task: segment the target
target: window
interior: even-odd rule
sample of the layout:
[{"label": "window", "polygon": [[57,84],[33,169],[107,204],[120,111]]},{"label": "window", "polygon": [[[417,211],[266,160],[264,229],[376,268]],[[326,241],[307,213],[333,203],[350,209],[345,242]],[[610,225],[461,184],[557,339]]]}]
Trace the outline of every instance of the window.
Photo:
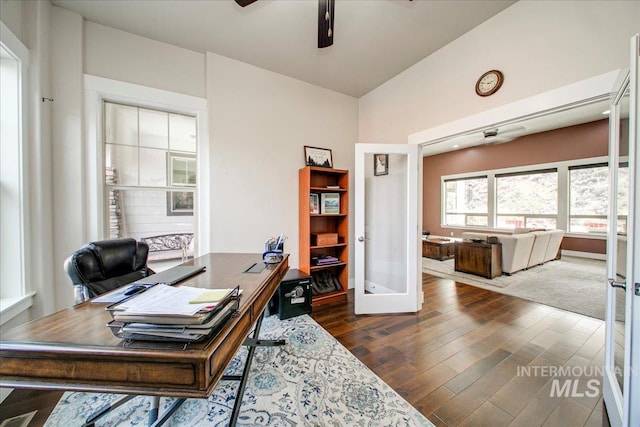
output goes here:
[{"label": "window", "polygon": [[618,225],[617,232],[627,234],[627,219],[629,211],[629,207],[628,203],[629,199],[629,194],[628,194],[630,186],[629,181],[629,169],[627,162],[619,164],[618,175],[618,195],[617,199],[618,203]]},{"label": "window", "polygon": [[19,297],[25,294],[24,279],[23,244],[23,212],[22,208],[23,196],[22,143],[23,145],[22,108],[23,99],[21,83],[22,66],[20,61],[4,44],[0,44],[0,213],[0,284],[0,296],[3,300]]},{"label": "window", "polygon": [[609,189],[608,168],[607,164],[597,164],[595,165],[585,165],[569,167],[570,204],[569,209],[569,232],[582,233],[594,233],[607,234],[608,193]]},{"label": "window", "polygon": [[104,102],[104,119],[105,163],[104,167],[108,214],[108,234],[110,238],[131,237],[141,241],[152,242],[149,261],[152,268],[159,269],[181,262],[185,256],[193,256],[194,234],[194,204],[197,193],[196,171],[197,157],[196,148],[197,144],[196,117],[109,102]]},{"label": "window", "polygon": [[[561,228],[570,233],[606,237],[608,223],[609,172],[607,158],[600,157],[536,165],[528,169],[520,167],[480,172],[487,175],[470,177],[465,175],[442,177],[443,205],[443,226],[488,228],[493,229],[538,228]],[[618,174],[619,191],[618,218],[618,232],[626,234],[626,224],[629,207],[627,194],[629,178],[628,163],[624,162],[619,165]]]},{"label": "window", "polygon": [[468,178],[445,180],[444,186],[445,202],[445,209],[444,222],[446,225],[469,226],[488,226],[488,180],[487,176],[481,176]]},{"label": "window", "polygon": [[557,169],[549,170],[530,171],[521,173],[496,174],[496,216],[498,228],[556,228],[558,207],[558,179]]}]

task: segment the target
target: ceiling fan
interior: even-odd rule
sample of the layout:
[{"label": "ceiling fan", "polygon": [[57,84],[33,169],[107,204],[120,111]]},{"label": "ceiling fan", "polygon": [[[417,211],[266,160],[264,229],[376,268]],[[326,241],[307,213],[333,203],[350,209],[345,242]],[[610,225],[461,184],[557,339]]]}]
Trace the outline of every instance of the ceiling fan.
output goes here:
[{"label": "ceiling fan", "polygon": [[[334,27],[334,22],[335,0],[318,0],[318,48],[324,48],[333,45]],[[252,4],[258,0],[235,0],[238,5],[242,7],[245,7]]]},{"label": "ceiling fan", "polygon": [[526,128],[521,125],[516,126],[509,126],[502,128],[491,128],[481,131],[451,139],[450,142],[459,146],[469,146],[489,144],[499,144],[511,141],[525,134]]}]

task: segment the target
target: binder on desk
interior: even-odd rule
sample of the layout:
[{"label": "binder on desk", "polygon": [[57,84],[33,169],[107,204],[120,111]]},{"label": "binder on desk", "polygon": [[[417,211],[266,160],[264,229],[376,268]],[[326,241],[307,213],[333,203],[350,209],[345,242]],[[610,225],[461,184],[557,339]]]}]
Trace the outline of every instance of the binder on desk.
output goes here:
[{"label": "binder on desk", "polygon": [[197,342],[201,341],[217,332],[237,310],[239,305],[239,299],[233,299],[224,304],[211,315],[201,324],[165,324],[112,321],[107,325],[115,336],[121,339],[143,341],[166,341]]},{"label": "binder on desk", "polygon": [[210,335],[220,327],[238,309],[240,292],[239,286],[232,289],[226,289],[222,295],[217,293],[215,302],[205,296],[203,303],[194,303],[210,290],[199,288],[193,288],[184,286],[176,288],[160,284],[155,286],[128,300],[107,308],[114,320],[107,325],[116,336],[123,339],[144,340],[162,340],[199,341]]}]

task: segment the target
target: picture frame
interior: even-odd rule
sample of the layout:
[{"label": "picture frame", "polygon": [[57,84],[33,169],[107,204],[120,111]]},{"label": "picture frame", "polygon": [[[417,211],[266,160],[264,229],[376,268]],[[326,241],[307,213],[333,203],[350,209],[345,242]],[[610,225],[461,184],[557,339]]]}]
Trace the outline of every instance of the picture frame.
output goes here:
[{"label": "picture frame", "polygon": [[318,194],[314,193],[310,193],[310,214],[320,214],[320,199]]},{"label": "picture frame", "polygon": [[321,193],[321,214],[340,214],[340,193]]},{"label": "picture frame", "polygon": [[389,174],[389,154],[374,154],[374,176],[380,176]]},{"label": "picture frame", "polygon": [[333,168],[332,154],[332,150],[330,149],[321,148],[308,146],[304,146],[304,152],[305,162],[306,166],[313,166],[318,167]]},{"label": "picture frame", "polygon": [[167,191],[166,195],[167,201],[167,216],[193,216],[194,212],[194,191]]}]

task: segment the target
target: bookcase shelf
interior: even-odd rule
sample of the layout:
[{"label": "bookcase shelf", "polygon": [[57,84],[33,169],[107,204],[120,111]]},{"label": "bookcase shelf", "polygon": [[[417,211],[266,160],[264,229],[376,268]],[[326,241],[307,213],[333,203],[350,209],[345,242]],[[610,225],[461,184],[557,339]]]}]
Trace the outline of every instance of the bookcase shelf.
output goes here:
[{"label": "bookcase shelf", "polygon": [[[346,300],[348,285],[348,240],[349,202],[348,198],[349,178],[349,171],[338,169],[315,167],[307,167],[299,169],[299,269],[307,274],[311,274],[329,271],[333,274],[340,284],[340,290],[313,296],[313,306],[338,299]],[[339,193],[339,213],[331,214],[311,213],[310,198],[312,194],[322,194],[325,193]],[[314,245],[312,235],[319,233],[337,233],[338,243],[321,245]],[[312,265],[312,257],[316,257],[324,255],[338,258],[340,262],[326,265]]]}]

